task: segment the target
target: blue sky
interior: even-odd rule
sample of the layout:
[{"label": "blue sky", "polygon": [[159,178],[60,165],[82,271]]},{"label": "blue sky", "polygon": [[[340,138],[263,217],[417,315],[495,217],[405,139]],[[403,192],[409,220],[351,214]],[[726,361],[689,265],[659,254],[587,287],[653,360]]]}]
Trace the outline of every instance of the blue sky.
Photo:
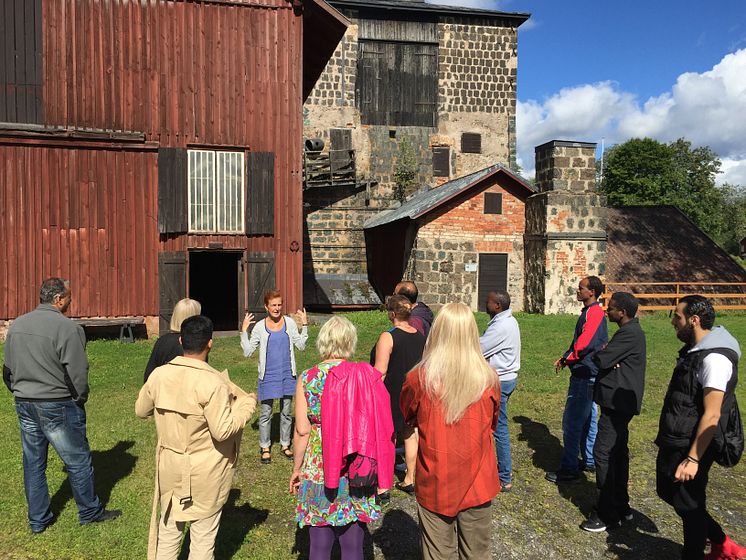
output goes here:
[{"label": "blue sky", "polygon": [[438,3],[531,13],[531,19],[519,29],[517,133],[519,160],[527,175],[533,174],[533,147],[551,139],[581,140],[600,143],[603,136],[607,147],[635,136],[647,136],[667,142],[683,136],[697,145],[709,145],[720,155],[723,165],[719,181],[746,185],[746,0],[718,0],[711,2],[688,0],[629,0],[622,2],[579,0],[437,0]]}]

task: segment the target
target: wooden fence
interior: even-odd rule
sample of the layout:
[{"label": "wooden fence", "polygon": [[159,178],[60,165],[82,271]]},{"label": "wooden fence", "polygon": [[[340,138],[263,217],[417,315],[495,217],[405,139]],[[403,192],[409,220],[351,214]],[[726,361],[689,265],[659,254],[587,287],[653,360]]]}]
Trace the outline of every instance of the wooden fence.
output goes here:
[{"label": "wooden fence", "polygon": [[602,296],[604,303],[607,303],[614,292],[625,291],[633,293],[640,302],[639,310],[661,310],[672,311],[678,304],[680,299],[688,295],[701,295],[713,300],[713,304],[717,309],[746,310],[746,283],[702,282],[619,282],[609,281]]}]

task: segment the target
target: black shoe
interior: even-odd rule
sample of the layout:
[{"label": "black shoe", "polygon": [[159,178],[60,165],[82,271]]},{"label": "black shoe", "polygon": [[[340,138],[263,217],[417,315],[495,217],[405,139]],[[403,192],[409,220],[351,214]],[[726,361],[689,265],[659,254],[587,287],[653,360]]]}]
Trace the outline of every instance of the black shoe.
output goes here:
[{"label": "black shoe", "polygon": [[619,515],[622,522],[629,522],[633,521],[634,517],[633,511],[631,509],[627,509],[622,512]]},{"label": "black shoe", "polygon": [[376,495],[375,499],[377,504],[382,507],[388,505],[390,502],[390,491],[386,491],[384,492]]},{"label": "black shoe", "polygon": [[591,465],[591,466],[587,465],[584,461],[579,461],[578,466],[578,470],[581,471],[591,473],[595,473],[596,469],[595,465]]},{"label": "black shoe", "polygon": [[586,531],[595,533],[602,532],[607,530],[607,524],[601,520],[596,511],[592,511],[588,519],[580,525],[581,529]]},{"label": "black shoe", "polygon": [[108,510],[104,509],[100,515],[88,523],[99,523],[109,521],[117,518],[122,515],[122,510],[116,509],[112,510]]},{"label": "black shoe", "polygon": [[580,480],[580,474],[577,472],[566,471],[561,469],[555,472],[547,472],[545,475],[545,479],[555,484],[565,482],[575,482]]}]

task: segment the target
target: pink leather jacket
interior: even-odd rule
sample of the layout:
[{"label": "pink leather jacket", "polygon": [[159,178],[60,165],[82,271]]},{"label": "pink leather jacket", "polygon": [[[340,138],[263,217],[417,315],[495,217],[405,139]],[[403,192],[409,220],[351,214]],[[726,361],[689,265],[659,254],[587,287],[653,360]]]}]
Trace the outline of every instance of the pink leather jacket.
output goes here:
[{"label": "pink leather jacket", "polygon": [[394,433],[389,394],[382,381],[380,373],[367,363],[345,361],[328,371],[321,402],[321,420],[324,485],[329,488],[338,488],[340,476],[346,475],[354,486],[354,481],[377,476],[377,483],[372,481],[378,488],[387,489],[393,486],[394,446]]}]

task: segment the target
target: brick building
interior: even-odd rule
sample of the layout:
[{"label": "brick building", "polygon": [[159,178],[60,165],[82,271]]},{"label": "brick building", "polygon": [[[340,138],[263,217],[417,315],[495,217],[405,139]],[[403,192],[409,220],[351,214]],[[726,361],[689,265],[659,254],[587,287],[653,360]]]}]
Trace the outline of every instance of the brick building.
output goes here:
[{"label": "brick building", "polygon": [[535,191],[522,178],[499,165],[494,165],[432,189],[423,189],[399,207],[379,214],[365,224],[370,280],[377,293],[382,296],[393,292],[394,284],[404,277],[416,280],[423,301],[436,305],[447,303],[457,297],[475,309],[482,309],[488,291],[498,289],[508,290],[514,300],[513,309],[523,310],[524,276],[524,254],[525,202]]},{"label": "brick building", "polygon": [[[423,185],[439,185],[499,163],[508,170],[515,167],[515,123],[517,56],[517,28],[530,17],[526,14],[428,4],[415,0],[333,0],[329,2],[352,22],[304,106],[304,133],[307,138],[323,138],[332,160],[335,154],[348,157],[355,177],[346,184],[319,184],[304,191],[306,227],[304,241],[304,302],[311,307],[356,307],[379,303],[368,281],[367,260],[363,224],[383,210],[394,207]],[[411,147],[414,187],[397,192],[395,186],[396,167],[407,146]]]}]

